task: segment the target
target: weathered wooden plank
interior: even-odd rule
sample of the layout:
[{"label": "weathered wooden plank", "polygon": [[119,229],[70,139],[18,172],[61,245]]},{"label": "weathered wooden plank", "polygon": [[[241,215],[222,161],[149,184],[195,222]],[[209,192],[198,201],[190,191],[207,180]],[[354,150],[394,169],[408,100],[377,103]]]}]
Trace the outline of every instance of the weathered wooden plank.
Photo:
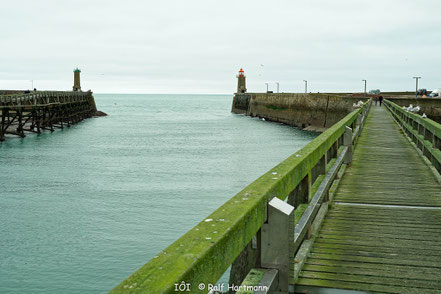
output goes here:
[{"label": "weathered wooden plank", "polygon": [[412,233],[407,232],[404,234],[400,231],[390,232],[378,231],[374,231],[368,232],[359,230],[359,231],[355,230],[351,231],[338,231],[322,230],[321,232],[322,238],[326,238],[328,236],[332,238],[351,238],[356,236],[362,238],[388,238],[398,240],[423,240],[428,241],[441,242],[441,235],[428,233],[424,234]]},{"label": "weathered wooden plank", "polygon": [[[371,187],[375,187],[379,185],[391,185],[397,187],[401,187],[401,185],[397,185],[397,182],[392,179],[386,178],[380,176],[376,178],[371,177],[365,177],[352,174],[350,180],[345,180],[348,178],[346,177],[344,178],[341,183],[343,187],[347,185],[351,185],[356,187],[355,188],[359,187],[359,185],[365,185]],[[412,183],[412,187],[424,187],[434,185],[431,187],[436,187],[436,183],[418,182]],[[409,178],[414,178],[410,176],[409,176]]]},{"label": "weathered wooden plank", "polygon": [[376,235],[372,234],[358,234],[354,233],[340,234],[332,234],[321,232],[319,238],[329,240],[327,239],[347,240],[351,240],[355,241],[360,240],[371,239],[375,238],[377,242],[380,241],[384,241],[396,243],[403,243],[412,242],[416,241],[421,243],[421,245],[431,245],[435,246],[440,243],[439,239],[414,238],[413,236],[409,235],[404,235],[400,237],[397,235],[392,235],[394,236],[381,234]]},{"label": "weathered wooden plank", "polygon": [[[410,207],[413,213],[411,214],[408,213],[404,214],[397,211],[397,206],[390,207],[390,213],[388,214],[380,212],[382,211],[374,212],[380,208],[388,207],[390,206],[379,206],[357,205],[358,206],[350,205],[344,205],[345,206],[351,206],[355,209],[359,207],[369,207],[372,211],[363,211],[361,210],[354,212],[349,211],[345,212],[344,211],[335,213],[334,210],[343,205],[338,205],[334,205],[332,210],[329,215],[331,215],[335,218],[339,217],[356,218],[357,216],[365,218],[369,221],[374,221],[383,222],[383,220],[392,219],[412,219],[413,215],[417,221],[421,221],[428,220],[425,222],[430,223],[434,220],[439,220],[441,216],[440,213],[441,209],[437,208],[436,209],[430,208],[422,208],[411,206]],[[401,206],[400,209],[405,208],[409,209],[409,206]],[[377,217],[381,219],[377,220]],[[418,213],[423,212],[425,213]]]},{"label": "weathered wooden plank", "polygon": [[426,248],[430,248],[436,250],[435,248],[439,248],[439,242],[434,242],[418,240],[400,240],[388,238],[334,238],[330,237],[324,238],[319,235],[318,240],[329,243],[338,244],[344,244],[365,245],[376,246],[397,247],[418,248],[423,246]]},{"label": "weathered wooden plank", "polygon": [[385,216],[383,217],[379,216],[377,217],[373,215],[372,216],[366,215],[368,216],[361,216],[357,218],[355,215],[334,215],[330,214],[328,218],[330,220],[340,220],[343,222],[350,222],[354,220],[372,222],[385,223],[389,223],[394,221],[400,221],[401,224],[422,224],[441,225],[441,219],[434,218],[429,220],[422,218],[417,218],[413,221],[409,218],[397,217],[393,217],[393,214],[390,218]]},{"label": "weathered wooden plank", "polygon": [[354,261],[341,261],[321,259],[311,258],[307,258],[306,264],[310,265],[331,266],[347,268],[362,269],[378,270],[380,267],[382,270],[393,271],[403,271],[412,272],[425,273],[437,275],[441,275],[441,268],[427,267],[418,266],[410,265],[382,264],[374,263],[362,263]]},{"label": "weathered wooden plank", "polygon": [[[370,246],[380,247],[393,248],[404,248],[408,249],[411,254],[413,249],[415,252],[415,248],[419,248],[420,244],[417,242],[411,242],[406,244],[404,243],[396,243],[392,242],[386,243],[380,241],[368,239],[360,240],[352,240],[332,239],[317,239],[316,242],[326,242],[327,244],[342,245],[347,245]],[[424,249],[429,250],[439,250],[439,245],[435,246],[431,246],[425,243]]]},{"label": "weathered wooden plank", "polygon": [[[349,206],[336,206],[332,212],[339,213],[337,212],[354,213],[365,213],[379,215],[383,215],[398,214],[405,215],[409,213],[408,209],[406,208],[397,207],[392,210],[387,207],[377,207],[373,212],[372,207],[368,206],[355,206],[357,207]],[[438,213],[438,215],[441,215],[441,210],[429,211],[431,210],[416,210],[411,213],[414,215],[434,215],[434,213]]]},{"label": "weathered wooden plank", "polygon": [[375,276],[360,275],[353,273],[339,273],[317,272],[310,271],[304,270],[300,275],[301,278],[322,279],[337,281],[353,282],[371,284],[378,284],[391,286],[414,287],[424,289],[441,289],[441,283],[438,279],[434,280],[428,280],[406,279],[401,278],[397,277],[384,277],[379,273]]},{"label": "weathered wooden plank", "polygon": [[[413,222],[409,219],[403,218],[386,218],[376,219],[375,216],[369,217],[370,216],[362,217],[358,219],[354,216],[350,216],[346,217],[342,216],[330,216],[326,221],[332,222],[331,221],[343,223],[355,221],[362,223],[366,223],[382,225],[384,224],[386,225],[391,224],[394,220],[398,222],[398,220],[403,227],[407,224],[411,226],[416,225],[430,225],[436,227],[440,225],[439,220],[425,221],[421,218],[416,218],[415,222]],[[437,227],[440,228],[441,230],[441,227]]]},{"label": "weathered wooden plank", "polygon": [[332,254],[310,253],[309,256],[314,258],[341,261],[353,261],[361,263],[372,263],[383,264],[404,265],[408,265],[428,267],[441,268],[441,263],[435,260],[429,261],[419,260],[419,261],[404,259],[406,260],[398,259],[391,259],[378,257],[358,256],[336,255]]},{"label": "weathered wooden plank", "polygon": [[433,207],[431,206],[439,207],[440,200],[431,198],[430,195],[423,195],[418,199],[416,199],[410,195],[408,198],[395,198],[391,195],[387,194],[383,194],[377,197],[370,196],[363,194],[356,195],[351,195],[340,194],[336,196],[335,201],[340,202],[352,203],[379,204],[388,205],[386,204],[397,205],[408,205],[412,206]]},{"label": "weathered wooden plank", "polygon": [[345,203],[371,204],[390,205],[403,205],[401,206],[409,205],[413,206],[430,207],[440,207],[440,203],[427,202],[419,201],[421,202],[409,201],[395,201],[384,199],[386,200],[376,199],[366,199],[342,198],[338,198],[336,197],[335,201]]},{"label": "weathered wooden plank", "polygon": [[395,190],[391,192],[379,190],[375,191],[365,192],[366,194],[368,193],[372,195],[379,194],[390,194],[396,197],[400,198],[407,197],[407,194],[411,194],[416,195],[413,193],[424,194],[429,193],[433,196],[441,196],[441,192],[438,187],[434,186],[433,187],[421,186],[417,187],[411,186],[400,186],[393,184],[395,185],[357,185],[359,186],[353,185],[343,185],[339,188],[339,192],[342,193],[348,192],[353,193],[354,188],[362,189],[363,188],[373,189],[381,186],[381,188],[392,188]]},{"label": "weathered wooden plank", "polygon": [[[386,234],[397,234],[397,229],[392,226],[386,228],[380,224],[380,225],[371,228],[370,226],[366,227],[355,228],[349,224],[345,227],[339,226],[335,227],[327,225],[322,228],[324,232],[350,232],[371,233],[375,233],[379,231]],[[429,235],[438,235],[441,233],[441,229],[423,229],[425,230],[410,228],[400,228],[399,233],[402,234],[408,234],[413,236],[416,238],[425,238]]]},{"label": "weathered wooden plank", "polygon": [[[336,201],[340,198],[343,199],[347,198],[361,201],[370,200],[376,200],[381,201],[382,199],[385,201],[394,201],[396,202],[409,201],[409,203],[432,203],[436,204],[440,201],[441,195],[439,192],[424,192],[414,191],[404,192],[400,193],[400,196],[396,196],[391,192],[379,192],[381,191],[371,193],[363,192],[356,194],[352,192],[345,192],[340,192]],[[418,194],[418,198],[415,198],[415,194]]]},{"label": "weathered wooden plank", "polygon": [[[325,241],[316,240],[318,241],[314,243],[314,248],[318,250],[318,249],[322,248],[326,249],[351,250],[356,250],[369,252],[390,253],[402,253],[409,254],[411,248],[401,247],[394,247],[390,248],[390,247],[367,245],[345,244],[338,244],[328,243]],[[434,256],[438,257],[441,256],[441,250],[433,250],[429,248],[419,248],[418,251],[413,250],[415,256],[421,255],[428,256]]]},{"label": "weathered wooden plank", "polygon": [[[401,209],[405,208],[408,209],[408,207],[403,206],[398,208],[396,207],[389,207],[389,212],[383,211],[384,206],[374,206],[360,205],[356,206],[348,205],[335,205],[329,215],[336,216],[358,217],[357,216],[368,218],[375,221],[375,217],[384,218],[382,219],[389,218],[395,219],[396,218],[410,219],[414,218],[417,220],[426,220],[429,222],[433,219],[441,219],[441,208],[433,209],[427,208],[413,209],[411,215],[408,211],[404,213]],[[352,206],[353,210],[346,210],[348,211],[341,210],[337,210],[342,206],[348,207]],[[371,210],[363,210],[358,208],[368,208]]]},{"label": "weathered wooden plank", "polygon": [[387,277],[395,277],[409,279],[413,279],[425,281],[439,281],[439,279],[441,272],[433,273],[427,271],[422,271],[414,270],[414,268],[406,270],[407,269],[394,269],[374,268],[376,269],[358,267],[342,266],[338,266],[314,265],[306,264],[303,268],[304,271],[324,272],[333,273],[351,274],[369,276],[376,277],[374,276]]},{"label": "weathered wooden plank", "polygon": [[357,203],[376,204],[375,201],[378,201],[378,204],[387,204],[387,203],[414,206],[431,207],[432,205],[438,207],[439,200],[433,198],[429,195],[421,195],[418,200],[408,194],[408,197],[398,198],[394,198],[393,195],[387,194],[386,193],[376,196],[368,195],[360,193],[359,195],[342,194],[336,195],[336,202]]},{"label": "weathered wooden plank", "polygon": [[318,287],[335,288],[353,290],[365,291],[372,292],[395,293],[403,293],[401,294],[410,293],[428,293],[439,294],[439,290],[410,287],[391,286],[379,284],[372,284],[351,282],[316,279],[303,278],[299,278],[297,282],[298,285],[316,286]]},{"label": "weathered wooden plank", "polygon": [[332,248],[318,247],[314,247],[312,253],[319,254],[331,254],[338,255],[355,256],[372,257],[390,259],[394,259],[424,261],[441,261],[441,256],[431,255],[417,254],[409,255],[409,250],[405,251],[399,251],[381,252],[378,250],[372,250],[370,247],[367,251],[366,248],[362,249],[354,248]]},{"label": "weathered wooden plank", "polygon": [[[393,226],[397,228],[401,227],[410,228],[426,228],[439,229],[439,226],[435,224],[403,224],[399,223],[391,224],[384,223],[385,226],[390,225],[388,226]],[[366,227],[379,224],[379,222],[371,221],[356,220],[352,220],[353,223],[354,221],[352,228],[356,225],[360,227]],[[326,219],[323,224],[330,224],[341,225],[348,224],[351,222],[346,222],[341,220],[331,219]]]}]

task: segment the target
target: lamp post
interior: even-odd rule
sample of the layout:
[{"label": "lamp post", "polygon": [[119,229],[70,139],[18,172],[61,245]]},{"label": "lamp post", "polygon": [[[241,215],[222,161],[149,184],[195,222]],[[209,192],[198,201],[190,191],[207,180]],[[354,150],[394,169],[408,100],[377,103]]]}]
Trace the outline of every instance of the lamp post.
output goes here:
[{"label": "lamp post", "polygon": [[418,80],[422,78],[420,77],[414,77],[412,78],[416,79],[416,89],[415,96],[417,99],[418,89]]},{"label": "lamp post", "polygon": [[277,93],[279,93],[279,82],[276,82],[277,88]]},{"label": "lamp post", "polygon": [[267,82],[265,82],[266,86],[266,91],[268,94],[268,87],[269,83]]},{"label": "lamp post", "polygon": [[305,83],[305,93],[307,93],[307,80],[303,80]]},{"label": "lamp post", "polygon": [[364,98],[366,98],[366,94],[368,94],[366,92],[367,80],[361,80],[364,81]]}]

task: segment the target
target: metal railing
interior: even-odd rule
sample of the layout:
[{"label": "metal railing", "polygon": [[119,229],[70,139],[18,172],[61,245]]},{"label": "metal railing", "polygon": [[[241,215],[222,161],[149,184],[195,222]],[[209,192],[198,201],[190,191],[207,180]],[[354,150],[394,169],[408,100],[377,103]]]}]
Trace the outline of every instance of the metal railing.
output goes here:
[{"label": "metal railing", "polygon": [[408,136],[422,152],[440,174],[441,172],[441,125],[434,121],[428,118],[424,118],[417,114],[408,111],[399,106],[391,101],[385,100],[385,105]]},{"label": "metal railing", "polygon": [[[259,250],[257,267],[269,269],[264,279],[269,287],[278,291],[293,291],[293,285],[288,285],[292,269],[291,263],[301,243],[308,238],[307,232],[316,215],[318,209],[322,202],[327,200],[329,189],[341,165],[352,161],[352,146],[357,140],[372,102],[368,101],[360,108],[352,112],[294,154],[249,185],[163,251],[157,255],[111,291],[113,293],[174,293],[184,289],[192,293],[208,293],[206,285],[215,284],[228,268],[244,250]],[[294,208],[303,203],[308,206],[294,229]],[[318,187],[313,194],[313,185]],[[248,268],[256,267],[254,262]]]}]

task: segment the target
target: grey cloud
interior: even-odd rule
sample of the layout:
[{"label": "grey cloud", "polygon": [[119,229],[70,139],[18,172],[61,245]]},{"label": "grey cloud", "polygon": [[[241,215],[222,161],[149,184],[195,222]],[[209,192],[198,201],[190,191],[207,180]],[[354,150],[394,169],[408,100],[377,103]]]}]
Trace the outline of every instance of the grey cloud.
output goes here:
[{"label": "grey cloud", "polygon": [[43,0],[37,1],[19,0],[2,3],[0,18],[1,31],[0,62],[0,88],[29,87],[29,80],[33,79],[41,87],[68,89],[72,86],[72,69],[78,65],[83,71],[82,83],[96,92],[161,93],[232,93],[235,89],[235,74],[240,67],[244,68],[248,77],[248,90],[253,91],[264,91],[264,81],[280,81],[281,91],[303,92],[303,79],[308,79],[310,91],[362,91],[361,79],[368,78],[368,87],[390,90],[413,90],[413,75],[422,75],[421,86],[431,88],[441,87],[439,54],[441,45],[441,20],[435,14],[441,7],[438,0],[410,1],[317,1],[201,1],[113,1],[55,1]]}]

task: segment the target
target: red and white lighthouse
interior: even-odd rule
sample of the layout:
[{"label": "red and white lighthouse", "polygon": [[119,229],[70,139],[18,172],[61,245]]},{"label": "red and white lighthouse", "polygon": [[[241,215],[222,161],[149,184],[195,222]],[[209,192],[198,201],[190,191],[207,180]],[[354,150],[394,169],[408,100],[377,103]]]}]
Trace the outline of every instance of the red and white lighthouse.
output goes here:
[{"label": "red and white lighthouse", "polygon": [[242,68],[239,70],[239,74],[237,76],[238,80],[237,89],[237,93],[245,93],[247,91],[246,86],[246,76],[244,75],[244,71]]}]

